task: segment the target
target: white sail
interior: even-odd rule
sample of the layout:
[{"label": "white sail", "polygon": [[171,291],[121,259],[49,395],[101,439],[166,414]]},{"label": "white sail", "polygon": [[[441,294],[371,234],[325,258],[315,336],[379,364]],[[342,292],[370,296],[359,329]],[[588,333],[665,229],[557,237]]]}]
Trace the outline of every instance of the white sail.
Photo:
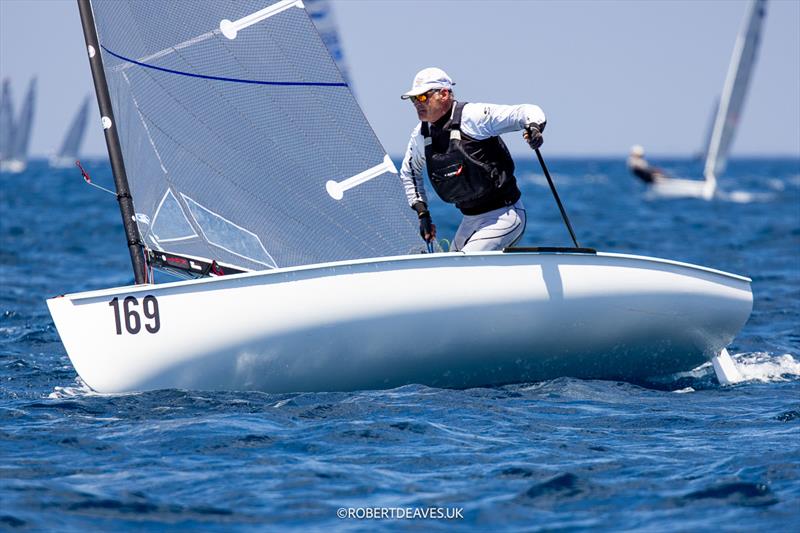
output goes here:
[{"label": "white sail", "polygon": [[13,108],[11,98],[10,79],[4,79],[2,85],[2,93],[0,96],[0,165],[4,161],[11,157],[14,133],[14,127]]},{"label": "white sail", "polygon": [[[195,1],[189,10],[183,2],[92,1],[101,52],[140,233],[145,245],[151,249],[218,261],[246,271],[337,260],[418,252],[425,246],[419,239],[415,212],[408,207],[394,165],[388,165],[339,199],[332,199],[325,185],[332,180],[340,183],[382,164],[387,157],[305,10],[297,0]],[[131,20],[148,20],[147,24],[131,25]]]},{"label": "white sail", "polygon": [[704,162],[708,154],[711,143],[712,135],[714,131],[714,126],[719,105],[719,97],[714,101],[707,120],[707,125],[703,139],[705,140],[701,150],[695,154],[694,159]]},{"label": "white sail", "polygon": [[737,38],[721,96],[707,152],[704,170],[704,175],[707,180],[713,180],[724,171],[729,153],[742,112],[747,91],[755,63],[766,11],[766,0],[752,0],[748,9],[744,24]]},{"label": "white sail", "polygon": [[88,112],[89,98],[85,97],[82,103],[71,122],[59,149],[50,159],[50,167],[61,168],[71,166],[78,157],[86,129]]},{"label": "white sail", "polygon": [[14,144],[13,149],[12,158],[20,161],[27,162],[28,155],[28,151],[32,129],[36,98],[36,78],[33,78],[29,84],[25,99],[20,110],[19,115],[15,123]]},{"label": "white sail", "polygon": [[27,92],[18,116],[13,122],[12,132],[9,145],[9,153],[4,159],[0,160],[0,171],[15,173],[23,172],[27,168],[28,154],[28,150],[33,122],[36,98],[36,79],[34,76],[29,83]]}]

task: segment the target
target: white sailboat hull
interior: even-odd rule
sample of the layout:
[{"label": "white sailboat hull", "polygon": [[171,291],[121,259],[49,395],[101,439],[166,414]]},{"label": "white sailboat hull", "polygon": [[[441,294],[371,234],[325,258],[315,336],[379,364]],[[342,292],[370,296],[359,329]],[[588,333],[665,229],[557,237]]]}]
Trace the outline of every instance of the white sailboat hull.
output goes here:
[{"label": "white sailboat hull", "polygon": [[675,178],[661,178],[653,183],[649,191],[651,195],[662,198],[695,198],[709,200],[713,198],[716,188],[716,180],[713,178],[702,180],[694,180]]},{"label": "white sailboat hull", "polygon": [[9,159],[0,161],[0,172],[17,174],[25,171],[27,167],[27,161],[18,159]]},{"label": "white sailboat hull", "polygon": [[[157,285],[132,286],[62,296],[48,300],[49,309],[70,359],[83,381],[97,392],[112,393],[167,388],[218,390],[305,391],[340,391],[389,388],[411,383],[460,388],[542,380],[565,376],[580,378],[635,380],[691,369],[709,360],[728,345],[747,320],[753,305],[749,279],[709,269],[658,259],[615,254],[489,253],[420,255],[333,263]],[[136,297],[137,305],[121,306],[126,297]]]},{"label": "white sailboat hull", "polygon": [[50,168],[54,168],[61,169],[74,167],[77,157],[73,156],[58,156],[54,155],[49,158],[48,163]]}]

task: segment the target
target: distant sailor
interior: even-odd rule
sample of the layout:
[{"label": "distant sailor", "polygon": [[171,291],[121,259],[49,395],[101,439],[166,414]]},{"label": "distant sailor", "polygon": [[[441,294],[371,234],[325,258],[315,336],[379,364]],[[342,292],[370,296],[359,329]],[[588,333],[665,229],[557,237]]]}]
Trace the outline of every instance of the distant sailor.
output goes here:
[{"label": "distant sailor", "polygon": [[457,102],[453,93],[454,81],[440,68],[425,68],[416,74],[411,89],[400,97],[411,100],[421,122],[413,129],[400,172],[409,204],[419,215],[420,235],[429,243],[436,237],[436,226],[432,223],[422,176],[425,167],[434,189],[441,199],[456,206],[464,215],[451,246],[451,251],[480,251],[497,250],[514,245],[523,235],[526,224],[526,215],[514,174],[514,162],[500,135],[508,132],[524,130],[523,137],[534,150],[543,143],[542,133],[547,122],[543,111],[536,105],[503,105]]},{"label": "distant sailor", "polygon": [[644,182],[650,184],[668,179],[667,175],[660,169],[650,166],[648,162],[644,159],[644,148],[640,145],[634,145],[631,148],[627,163],[629,170]]}]

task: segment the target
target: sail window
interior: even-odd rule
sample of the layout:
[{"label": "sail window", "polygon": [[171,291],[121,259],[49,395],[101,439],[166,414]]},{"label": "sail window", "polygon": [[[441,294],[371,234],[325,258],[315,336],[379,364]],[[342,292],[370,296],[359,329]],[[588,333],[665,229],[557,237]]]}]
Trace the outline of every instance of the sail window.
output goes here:
[{"label": "sail window", "polygon": [[271,268],[277,268],[277,264],[266,250],[258,236],[226,219],[182,194],[191,215],[207,241],[211,244],[238,256]]},{"label": "sail window", "polygon": [[152,235],[156,242],[161,243],[171,242],[185,240],[197,237],[197,234],[187,218],[185,213],[178,200],[174,195],[171,190],[167,190],[154,214],[153,223],[151,227]]}]

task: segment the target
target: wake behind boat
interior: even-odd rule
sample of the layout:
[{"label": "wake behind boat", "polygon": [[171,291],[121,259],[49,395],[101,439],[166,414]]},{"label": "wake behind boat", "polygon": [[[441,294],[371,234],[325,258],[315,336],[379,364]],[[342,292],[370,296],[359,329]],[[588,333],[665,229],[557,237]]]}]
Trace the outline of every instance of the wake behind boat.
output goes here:
[{"label": "wake behind boat", "polygon": [[[748,319],[752,304],[749,279],[693,265],[578,248],[572,249],[522,249],[483,253],[426,253],[394,166],[376,138],[299,1],[194,2],[188,10],[155,3],[79,0],[80,12],[135,277],[136,285],[51,298],[47,303],[72,364],[89,387],[102,392],[126,392],[159,388],[250,389],[269,391],[322,391],[393,387],[414,382],[443,387],[486,386],[568,376],[583,378],[635,380],[687,370],[714,359],[721,380],[735,378],[725,348]],[[152,283],[154,267],[195,279],[157,285]],[[148,27],[137,35],[129,20],[148,20]]]}]

